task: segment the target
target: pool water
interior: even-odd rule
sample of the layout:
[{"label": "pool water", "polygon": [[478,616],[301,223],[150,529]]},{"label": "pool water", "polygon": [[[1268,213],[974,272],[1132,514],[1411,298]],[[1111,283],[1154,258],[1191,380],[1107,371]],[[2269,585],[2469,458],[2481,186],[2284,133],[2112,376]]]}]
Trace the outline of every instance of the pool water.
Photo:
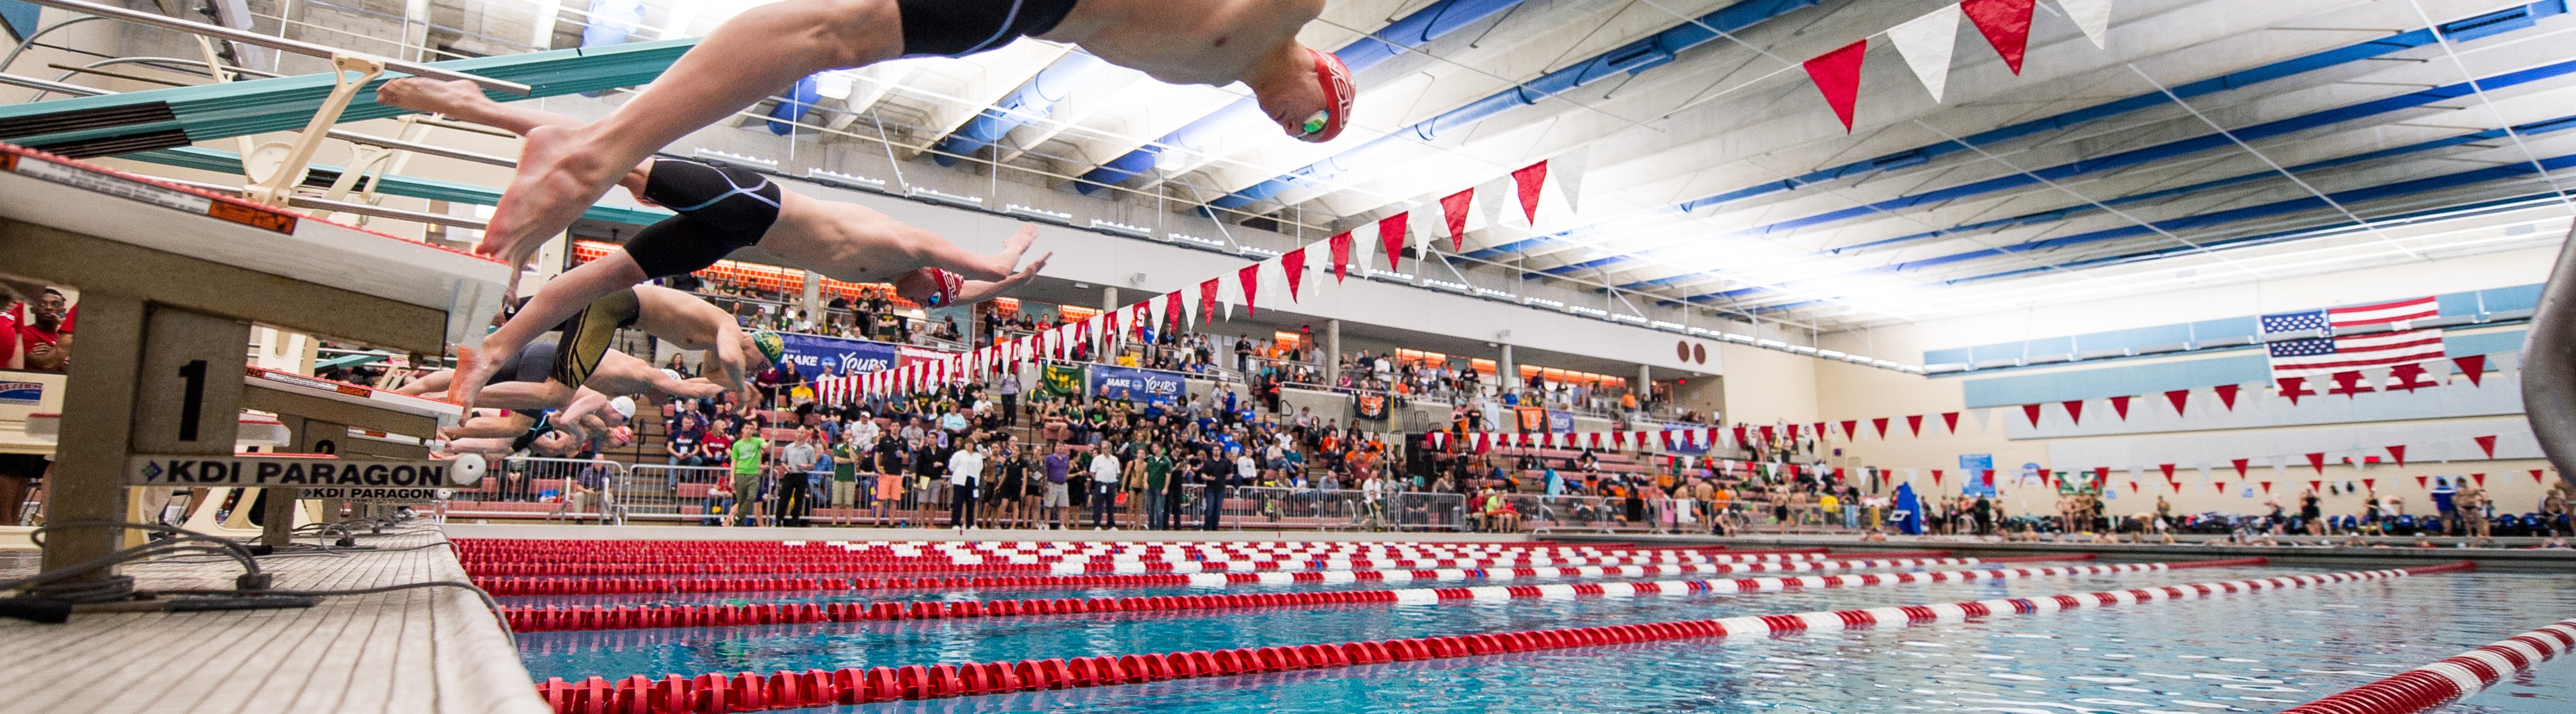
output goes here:
[{"label": "pool water", "polygon": [[[1830,712],[1876,711],[2155,712],[2276,711],[2576,614],[2576,575],[2460,573],[1897,628],[1562,650],[1241,677],[850,707],[864,710],[963,712],[1133,710],[1208,712],[1404,710],[1434,712],[1621,710]],[[522,634],[523,658],[536,678],[826,669],[1248,647],[1614,624],[2063,593],[2313,572],[2281,568],[2213,568],[2193,571],[1831,589],[1794,592],[1391,606],[1342,606],[1152,615],[1138,613],[748,627]],[[2548,663],[2453,708],[2457,711],[2561,713],[2576,707],[2576,662]]]}]

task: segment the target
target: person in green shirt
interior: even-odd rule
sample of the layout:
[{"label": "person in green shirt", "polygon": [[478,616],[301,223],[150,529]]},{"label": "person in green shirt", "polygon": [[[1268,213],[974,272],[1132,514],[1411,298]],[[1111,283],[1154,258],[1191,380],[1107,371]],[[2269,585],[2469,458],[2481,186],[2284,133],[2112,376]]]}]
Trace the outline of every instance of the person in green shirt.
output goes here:
[{"label": "person in green shirt", "polygon": [[756,422],[745,422],[736,440],[731,444],[732,486],[734,497],[734,511],[729,521],[737,525],[747,525],[758,518],[758,504],[759,488],[768,444],[761,436]]},{"label": "person in green shirt", "polygon": [[831,488],[831,502],[835,508],[847,509],[853,506],[857,489],[857,471],[859,454],[848,440],[841,440],[836,442],[831,452],[833,464],[833,480]]},{"label": "person in green shirt", "polygon": [[1143,491],[1135,497],[1144,499],[1148,528],[1158,530],[1170,530],[1169,515],[1166,511],[1163,495],[1174,463],[1162,447],[1157,446],[1144,461],[1145,482]]}]

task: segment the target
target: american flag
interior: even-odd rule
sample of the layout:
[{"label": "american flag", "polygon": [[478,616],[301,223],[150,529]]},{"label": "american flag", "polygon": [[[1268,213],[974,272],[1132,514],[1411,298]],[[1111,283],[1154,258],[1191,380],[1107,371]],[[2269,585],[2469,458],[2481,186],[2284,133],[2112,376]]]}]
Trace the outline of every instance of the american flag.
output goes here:
[{"label": "american flag", "polygon": [[2404,363],[2441,359],[2445,352],[2440,329],[2405,330],[2344,337],[2334,337],[2335,331],[2354,327],[2433,318],[2440,314],[2436,299],[2430,296],[2394,302],[2260,316],[2261,330],[2266,334],[2324,329],[2326,337],[2269,342],[2267,346],[2274,377],[2300,377],[2386,367]]}]

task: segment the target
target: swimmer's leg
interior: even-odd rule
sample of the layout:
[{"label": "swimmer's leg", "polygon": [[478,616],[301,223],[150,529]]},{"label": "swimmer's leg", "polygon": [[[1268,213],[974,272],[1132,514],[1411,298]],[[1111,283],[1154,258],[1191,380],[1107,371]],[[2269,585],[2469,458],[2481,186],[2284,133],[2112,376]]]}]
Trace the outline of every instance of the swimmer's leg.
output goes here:
[{"label": "swimmer's leg", "polygon": [[570,402],[574,395],[574,389],[570,386],[552,380],[543,383],[529,382],[511,382],[489,385],[482,390],[477,405],[491,408],[540,410],[545,409],[558,409]]},{"label": "swimmer's leg", "polygon": [[[486,336],[479,350],[482,355],[514,355],[533,340],[580,313],[594,301],[645,281],[647,277],[622,248],[555,277],[515,315],[498,330]],[[460,347],[459,371],[449,391],[451,400],[471,406],[499,367],[499,361],[465,359],[468,349]]]},{"label": "swimmer's leg", "polygon": [[606,119],[581,128],[537,127],[530,132],[516,172],[477,251],[519,265],[546,238],[565,229],[625,170],[686,134],[722,120],[815,72],[870,64],[899,57],[903,51],[901,16],[894,0],[791,0],[752,8],[724,22],[641,93]]}]

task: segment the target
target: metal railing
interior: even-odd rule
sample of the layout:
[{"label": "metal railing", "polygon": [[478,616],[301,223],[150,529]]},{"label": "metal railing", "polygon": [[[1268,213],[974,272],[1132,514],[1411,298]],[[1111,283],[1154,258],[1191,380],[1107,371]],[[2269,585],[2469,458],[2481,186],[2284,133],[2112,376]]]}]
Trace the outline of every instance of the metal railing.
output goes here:
[{"label": "metal railing", "polygon": [[511,457],[503,460],[476,488],[453,491],[449,499],[436,504],[440,518],[537,518],[549,521],[614,523],[622,521],[620,484],[628,477],[628,467],[613,461],[531,457]]}]

